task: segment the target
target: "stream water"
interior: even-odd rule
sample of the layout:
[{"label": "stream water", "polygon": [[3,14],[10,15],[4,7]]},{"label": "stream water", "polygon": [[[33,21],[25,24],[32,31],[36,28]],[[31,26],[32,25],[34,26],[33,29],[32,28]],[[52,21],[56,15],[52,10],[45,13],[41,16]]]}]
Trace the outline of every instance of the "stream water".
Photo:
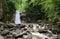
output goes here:
[{"label": "stream water", "polygon": [[[33,26],[35,26],[33,28],[35,32],[31,32],[33,36],[34,35],[41,37],[43,39],[53,39],[53,37],[56,38],[58,36],[54,34],[50,31],[48,29],[47,31],[53,34],[52,35],[51,37],[50,37],[45,34],[37,32],[35,31],[37,31],[37,27],[36,26],[38,25],[34,24]],[[21,24],[21,21],[20,16],[21,16],[19,11],[16,11],[15,16],[15,24]],[[44,25],[43,27],[39,27],[42,29],[46,28],[45,27]],[[2,37],[2,39],[3,39],[3,38]]]},{"label": "stream water", "polygon": [[[57,37],[57,35],[52,33],[52,31],[48,30],[47,31],[53,35],[50,37],[43,33],[41,33],[34,31],[36,32],[32,32],[31,31],[32,35],[38,36],[43,39],[56,39]],[[36,25],[34,25],[33,29],[36,30],[37,30]],[[42,29],[46,28],[45,27],[44,25]]]}]

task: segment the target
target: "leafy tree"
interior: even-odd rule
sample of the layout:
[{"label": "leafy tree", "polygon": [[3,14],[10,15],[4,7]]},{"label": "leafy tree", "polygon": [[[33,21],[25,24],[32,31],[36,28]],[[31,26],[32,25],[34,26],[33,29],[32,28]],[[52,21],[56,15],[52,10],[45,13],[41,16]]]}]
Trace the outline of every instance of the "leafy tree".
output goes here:
[{"label": "leafy tree", "polygon": [[23,11],[27,6],[28,5],[27,0],[9,0],[14,3],[15,7],[15,9],[19,11]]},{"label": "leafy tree", "polygon": [[41,10],[42,6],[41,4],[41,0],[30,0],[29,5],[29,6],[26,11],[27,11],[27,17],[34,21],[36,21],[40,19],[40,20],[44,20],[46,15],[45,16],[45,12]]},{"label": "leafy tree", "polygon": [[46,12],[48,19],[49,22],[52,22],[57,21],[59,16],[56,14],[58,14],[58,10],[55,8],[59,8],[55,5],[56,1],[54,0],[45,0],[44,2],[43,0],[42,6],[42,10],[44,10]]},{"label": "leafy tree", "polygon": [[[54,22],[54,21],[57,21],[60,20],[60,0],[4,0],[4,2],[5,3],[3,7],[4,10],[4,13],[5,15],[4,15],[5,17],[2,18],[6,19],[7,16],[9,18],[12,15],[11,13],[14,11],[12,9],[16,10],[16,11],[20,11],[21,12],[23,11],[26,10],[27,13],[27,17],[30,17],[31,19],[35,20],[35,21],[39,19],[42,19],[42,20],[47,18],[49,18],[47,19],[49,22]],[[11,15],[8,15],[8,14],[11,14]],[[12,6],[11,5],[12,5]],[[10,7],[11,6],[11,7]],[[12,7],[12,8],[11,8]]]},{"label": "leafy tree", "polygon": [[3,3],[3,15],[2,20],[3,22],[7,22],[8,20],[10,23],[13,17],[13,14],[15,10],[14,4],[11,2],[7,0],[4,0]]},{"label": "leafy tree", "polygon": [[[28,12],[27,16],[28,15],[28,17],[33,18],[33,19],[37,19],[38,17],[39,16],[40,19],[41,19],[43,18],[46,19],[47,21],[49,21],[49,22],[54,22],[54,21],[57,21],[60,20],[60,8],[59,8],[60,6],[59,5],[60,5],[60,1],[59,0],[30,0],[28,9],[27,9],[27,12]],[[43,14],[42,16],[44,17],[41,17],[41,14]],[[39,15],[36,14],[40,13]],[[47,17],[48,19],[46,19]],[[30,11],[30,14],[29,14]],[[38,6],[36,7],[36,6]],[[44,13],[44,14],[43,13]]]}]

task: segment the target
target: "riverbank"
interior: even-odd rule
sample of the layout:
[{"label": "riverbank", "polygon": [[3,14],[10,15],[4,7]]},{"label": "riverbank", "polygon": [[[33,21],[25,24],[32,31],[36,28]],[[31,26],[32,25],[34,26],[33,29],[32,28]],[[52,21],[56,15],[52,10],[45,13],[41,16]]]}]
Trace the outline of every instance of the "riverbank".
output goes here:
[{"label": "riverbank", "polygon": [[[39,39],[40,38],[40,39],[59,39],[58,33],[60,33],[56,30],[57,29],[59,30],[56,25],[56,27],[54,26],[53,28],[50,26],[50,24],[41,24],[40,22],[39,24],[34,24],[34,23],[23,23],[19,25],[17,25],[13,23],[2,23],[2,22],[0,22],[0,34],[3,37],[2,39],[34,39],[35,38],[35,39]],[[53,25],[52,25],[53,26]],[[52,30],[53,29],[53,30]],[[37,37],[36,37],[37,36]],[[35,37],[36,37],[36,38]]]}]

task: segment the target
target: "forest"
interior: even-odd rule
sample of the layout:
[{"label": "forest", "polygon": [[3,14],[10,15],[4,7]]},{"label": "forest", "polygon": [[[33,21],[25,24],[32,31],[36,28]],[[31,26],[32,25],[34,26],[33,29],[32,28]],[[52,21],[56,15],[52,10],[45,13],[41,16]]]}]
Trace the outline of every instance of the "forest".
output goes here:
[{"label": "forest", "polygon": [[[27,18],[30,18],[30,20],[35,21],[40,20],[50,22],[55,22],[60,21],[60,0],[5,0],[3,1],[1,0],[2,4],[3,13],[2,20],[4,22],[9,21],[9,22],[13,19],[13,15],[15,12],[17,10],[21,12],[23,12],[25,10]],[[26,18],[26,20],[27,20],[27,19]]]}]

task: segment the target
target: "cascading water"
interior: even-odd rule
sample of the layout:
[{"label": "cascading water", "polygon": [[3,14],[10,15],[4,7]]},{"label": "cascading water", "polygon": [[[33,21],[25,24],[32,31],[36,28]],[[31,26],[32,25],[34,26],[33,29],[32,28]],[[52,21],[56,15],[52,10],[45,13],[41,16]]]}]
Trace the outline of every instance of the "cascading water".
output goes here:
[{"label": "cascading water", "polygon": [[[52,31],[48,30],[47,31],[53,35],[50,37],[48,35],[41,33],[37,32],[36,30],[37,30],[36,26],[38,25],[34,24],[33,27],[34,25],[33,29],[36,31],[32,32],[31,31],[32,35],[35,35],[41,37],[39,38],[46,39],[51,39],[55,38],[53,39],[57,38],[57,35],[52,33]],[[41,26],[41,29],[43,29],[46,27],[44,25],[43,28]]]},{"label": "cascading water", "polygon": [[15,16],[15,21],[14,19],[15,24],[21,24],[21,21],[20,16],[21,16],[19,11],[16,11]]}]

